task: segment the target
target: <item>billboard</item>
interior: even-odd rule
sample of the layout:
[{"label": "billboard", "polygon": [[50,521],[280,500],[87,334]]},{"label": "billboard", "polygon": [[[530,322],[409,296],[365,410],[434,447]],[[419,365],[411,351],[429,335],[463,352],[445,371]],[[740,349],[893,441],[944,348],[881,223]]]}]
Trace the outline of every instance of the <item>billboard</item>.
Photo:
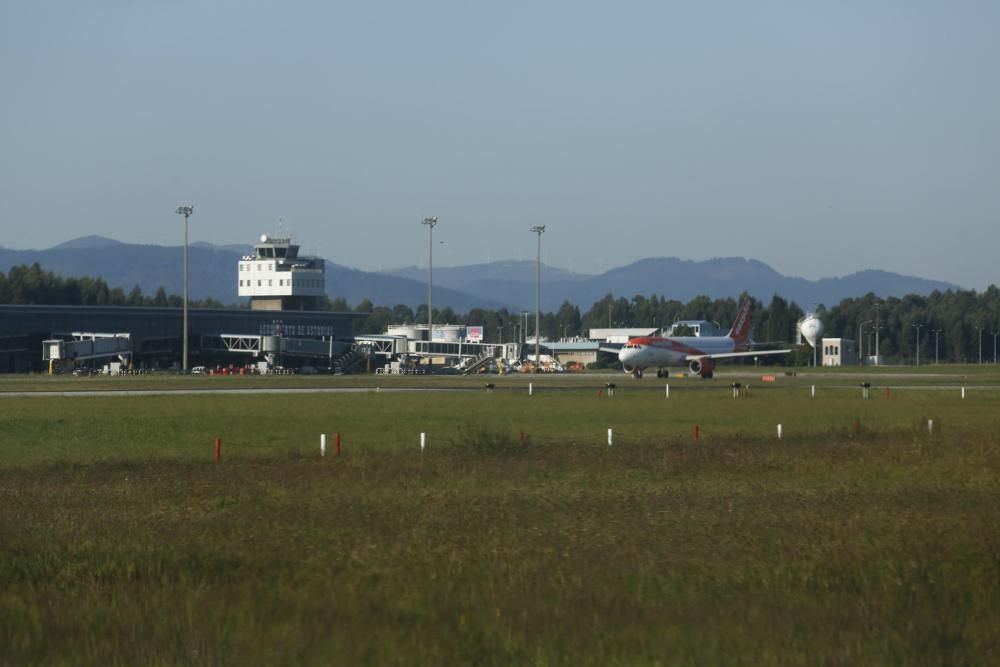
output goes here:
[{"label": "billboard", "polygon": [[481,326],[466,326],[466,340],[472,342],[481,342],[483,338],[484,327],[480,325]]}]

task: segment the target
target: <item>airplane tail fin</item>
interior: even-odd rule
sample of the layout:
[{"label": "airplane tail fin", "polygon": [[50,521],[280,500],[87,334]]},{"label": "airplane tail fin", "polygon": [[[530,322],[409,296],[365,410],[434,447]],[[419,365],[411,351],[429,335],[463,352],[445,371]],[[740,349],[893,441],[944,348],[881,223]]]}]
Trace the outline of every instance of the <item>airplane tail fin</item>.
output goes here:
[{"label": "airplane tail fin", "polygon": [[751,319],[751,301],[748,297],[741,304],[734,322],[728,336],[736,341],[737,348],[748,346],[750,341]]}]

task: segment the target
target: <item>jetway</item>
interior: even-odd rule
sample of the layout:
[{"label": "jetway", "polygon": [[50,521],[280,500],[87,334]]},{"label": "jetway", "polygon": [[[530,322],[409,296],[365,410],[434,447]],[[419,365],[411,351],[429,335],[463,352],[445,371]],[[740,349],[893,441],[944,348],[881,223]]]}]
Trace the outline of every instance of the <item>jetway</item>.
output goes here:
[{"label": "jetway", "polygon": [[258,356],[261,352],[261,340],[262,336],[258,335],[224,334],[215,335],[201,335],[201,349],[214,352],[240,353],[252,356]]},{"label": "jetway", "polygon": [[219,334],[201,336],[201,349],[207,351],[245,354],[252,357],[282,354],[282,355],[319,358],[324,357],[332,357],[344,351],[348,343],[329,337],[322,339],[289,337],[272,335]]},{"label": "jetway", "polygon": [[520,346],[515,343],[506,344],[465,342],[409,341],[409,355],[423,357],[440,357],[456,359],[473,359],[486,355],[505,359],[517,358],[520,352]]},{"label": "jetway", "polygon": [[[219,353],[242,354],[252,358],[262,358],[266,360],[267,365],[272,367],[280,364],[283,357],[293,357],[323,360],[332,368],[347,355],[356,351],[360,346],[357,341],[350,342],[329,337],[321,338],[304,338],[270,335],[219,334],[201,336],[201,350]],[[360,350],[367,357],[367,350]]]},{"label": "jetway", "polygon": [[58,339],[51,339],[43,341],[43,348],[42,352],[43,360],[50,362],[57,361],[73,361],[114,357],[124,357],[132,355],[132,341],[129,333],[106,333],[72,332],[72,340]]}]

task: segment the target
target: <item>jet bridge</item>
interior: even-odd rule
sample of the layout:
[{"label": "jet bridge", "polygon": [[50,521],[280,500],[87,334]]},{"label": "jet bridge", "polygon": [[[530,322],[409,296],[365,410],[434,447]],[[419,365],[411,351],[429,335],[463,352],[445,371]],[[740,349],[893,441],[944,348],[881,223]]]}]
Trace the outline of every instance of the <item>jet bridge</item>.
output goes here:
[{"label": "jet bridge", "polygon": [[51,339],[43,341],[43,360],[50,362],[57,361],[72,361],[113,357],[124,357],[132,354],[132,341],[129,333],[108,333],[72,332],[72,340],[58,339]]}]

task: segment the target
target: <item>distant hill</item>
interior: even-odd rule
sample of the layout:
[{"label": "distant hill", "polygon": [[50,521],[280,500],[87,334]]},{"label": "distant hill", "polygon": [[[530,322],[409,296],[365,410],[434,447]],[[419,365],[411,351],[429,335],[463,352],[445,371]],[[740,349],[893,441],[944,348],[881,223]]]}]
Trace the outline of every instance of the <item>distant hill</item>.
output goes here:
[{"label": "distant hill", "polygon": [[93,235],[81,237],[59,244],[49,250],[67,250],[86,249],[103,248],[125,244],[116,240],[105,237]]},{"label": "distant hill", "polygon": [[[832,305],[845,298],[859,296],[872,292],[883,297],[930,293],[936,290],[960,289],[953,284],[881,271],[867,270],[839,278],[826,278],[814,281],[782,275],[761,261],[739,258],[720,258],[701,261],[683,260],[676,258],[647,258],[597,275],[579,274],[551,267],[542,267],[542,308],[553,311],[565,300],[586,309],[610,292],[617,297],[650,296],[655,294],[684,302],[702,294],[714,298],[736,297],[744,291],[767,303],[775,294],[806,307],[819,303]],[[456,287],[482,298],[503,302],[516,309],[534,307],[535,287],[535,262],[525,261],[435,269],[435,284]],[[413,267],[391,272],[397,275],[416,275]]]},{"label": "distant hill", "polygon": [[[182,294],[183,247],[128,244],[89,235],[46,250],[13,250],[0,247],[0,271],[6,272],[14,265],[38,263],[45,269],[66,276],[103,278],[111,287],[121,287],[127,292],[137,284],[145,295],[154,295],[161,285],[170,294]],[[406,304],[414,308],[427,301],[426,280],[416,281],[393,275],[366,272],[327,262],[326,274],[327,292],[331,299],[342,297],[353,306],[367,298],[377,305]],[[220,247],[205,243],[189,244],[189,289],[192,300],[211,297],[225,304],[236,304],[242,302],[237,293],[237,267],[240,256],[252,251],[252,247],[239,245]],[[437,307],[450,306],[458,312],[466,312],[476,307],[501,308],[502,303],[449,289],[442,285],[434,289],[434,302]]]},{"label": "distant hill", "polygon": [[[534,261],[501,261],[492,263],[459,267],[434,267],[435,294],[438,285],[458,289],[486,300],[502,303],[513,309],[529,308],[534,310],[536,282],[536,266]],[[542,265],[542,307],[547,310],[556,310],[565,298],[587,309],[604,294],[590,301],[576,301],[574,289],[596,277],[573,273],[563,269]],[[408,267],[388,272],[391,274],[422,281],[426,284],[427,268]]]},{"label": "distant hill", "polygon": [[[734,297],[745,291],[767,303],[775,293],[806,308],[818,303],[829,305],[871,292],[883,297],[959,289],[957,285],[871,269],[842,277],[815,280],[784,276],[762,262],[741,258],[720,258],[703,261],[682,260],[677,258],[648,258],[597,275],[576,273],[544,265],[542,275],[542,308],[554,311],[566,300],[586,310],[608,293],[625,298],[656,295],[685,302],[701,294],[714,298]],[[129,290],[137,284],[144,294],[153,295],[161,285],[172,294],[182,293],[182,247],[129,244],[98,236],[84,236],[45,250],[15,250],[0,248],[0,271],[7,271],[12,265],[38,263],[45,269],[66,276],[101,277],[111,286]],[[434,267],[434,304],[438,307],[450,306],[459,313],[478,308],[534,309],[535,292],[535,263],[531,261],[503,261],[462,267]],[[368,272],[327,262],[327,292],[331,299],[342,297],[352,306],[367,298],[376,305],[404,304],[414,307],[427,302],[426,269],[410,267],[387,272]],[[229,305],[238,303],[236,269],[239,257],[253,250],[251,246],[238,244],[218,246],[200,242],[189,246],[190,290],[193,299],[211,297]]]}]

